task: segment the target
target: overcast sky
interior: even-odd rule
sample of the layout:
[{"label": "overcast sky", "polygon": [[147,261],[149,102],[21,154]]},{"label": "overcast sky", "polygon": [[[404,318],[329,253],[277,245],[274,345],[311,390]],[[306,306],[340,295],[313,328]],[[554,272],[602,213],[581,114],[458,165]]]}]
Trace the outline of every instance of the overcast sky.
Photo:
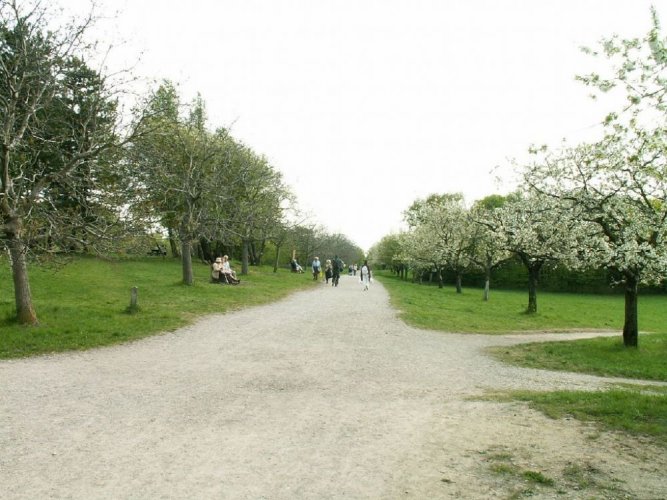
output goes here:
[{"label": "overcast sky", "polygon": [[[512,188],[507,159],[524,157],[530,143],[558,144],[563,137],[574,141],[589,138],[608,109],[588,99],[589,91],[573,77],[594,69],[597,63],[578,49],[581,45],[594,46],[601,38],[617,34],[626,37],[644,36],[651,25],[650,6],[654,4],[664,25],[667,21],[667,1],[619,0],[459,0],[235,0],[98,0],[100,12],[118,16],[98,25],[103,41],[125,43],[116,53],[140,59],[135,72],[156,80],[167,78],[179,84],[182,97],[188,101],[199,91],[205,99],[212,127],[232,125],[232,135],[266,156],[297,195],[301,207],[330,232],[342,232],[366,251],[383,236],[402,229],[402,212],[416,199],[435,193],[463,192],[468,203],[493,193],[504,193]],[[61,0],[65,6],[80,9],[84,0]]]}]

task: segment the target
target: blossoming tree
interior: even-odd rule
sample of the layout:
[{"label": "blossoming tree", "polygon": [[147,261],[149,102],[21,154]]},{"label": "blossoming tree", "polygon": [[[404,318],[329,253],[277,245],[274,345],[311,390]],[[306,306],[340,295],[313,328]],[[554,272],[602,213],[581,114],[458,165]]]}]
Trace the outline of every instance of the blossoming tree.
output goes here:
[{"label": "blossoming tree", "polygon": [[667,142],[667,44],[660,34],[660,27],[654,12],[653,27],[643,39],[623,40],[616,37],[603,42],[601,52],[587,51],[594,55],[604,55],[612,62],[613,70],[609,77],[593,74],[579,78],[586,84],[601,92],[617,91],[625,95],[624,105],[604,118],[604,136],[596,142],[563,149],[555,152],[541,151],[537,160],[526,169],[525,180],[530,188],[576,208],[581,218],[596,225],[602,236],[596,251],[606,266],[618,272],[625,289],[625,316],[622,339],[626,346],[638,346],[638,292],[640,284],[657,283],[663,280],[667,270]]}]

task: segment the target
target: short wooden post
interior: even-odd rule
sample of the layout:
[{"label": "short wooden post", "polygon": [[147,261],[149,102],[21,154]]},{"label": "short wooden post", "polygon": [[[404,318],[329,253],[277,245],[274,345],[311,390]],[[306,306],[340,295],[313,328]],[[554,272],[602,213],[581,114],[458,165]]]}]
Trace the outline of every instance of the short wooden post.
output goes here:
[{"label": "short wooden post", "polygon": [[134,286],[131,290],[130,310],[133,311],[137,310],[138,306],[138,287]]}]

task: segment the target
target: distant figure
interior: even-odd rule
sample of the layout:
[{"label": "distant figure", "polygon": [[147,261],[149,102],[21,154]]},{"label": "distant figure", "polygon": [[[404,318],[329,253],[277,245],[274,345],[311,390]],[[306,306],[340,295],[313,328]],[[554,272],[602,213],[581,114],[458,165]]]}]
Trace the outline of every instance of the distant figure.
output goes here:
[{"label": "distant figure", "polygon": [[327,259],[325,263],[325,273],[326,284],[328,284],[330,279],[333,277],[332,262],[330,259]]},{"label": "distant figure", "polygon": [[361,268],[361,282],[364,287],[364,291],[368,291],[371,280],[372,275],[371,274],[371,270],[366,260],[365,261]]},{"label": "distant figure", "polygon": [[319,259],[320,258],[316,256],[313,261],[312,264],[312,268],[313,278],[316,282],[318,280],[321,269],[321,264]]},{"label": "distant figure", "polygon": [[344,264],[340,258],[336,255],[332,262],[332,286],[338,287],[340,277],[340,273],[343,269]]},{"label": "distant figure", "polygon": [[292,260],[290,264],[292,271],[292,272],[299,273],[303,273],[303,269],[301,265],[298,263],[296,259],[292,259]]}]

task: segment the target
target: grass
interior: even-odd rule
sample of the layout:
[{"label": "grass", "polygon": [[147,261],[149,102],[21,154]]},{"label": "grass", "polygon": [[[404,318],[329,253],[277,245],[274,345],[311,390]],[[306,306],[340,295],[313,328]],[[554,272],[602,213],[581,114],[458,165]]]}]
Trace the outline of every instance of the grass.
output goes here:
[{"label": "grass", "polygon": [[[243,276],[241,285],[232,287],[209,283],[209,266],[198,263],[194,264],[195,286],[181,285],[181,265],[177,259],[143,258],[135,260],[103,260],[92,258],[78,258],[61,268],[42,268],[30,267],[29,271],[34,303],[40,323],[38,327],[23,327],[14,321],[15,308],[11,276],[7,261],[0,258],[0,359],[15,358],[54,352],[86,349],[124,342],[175,329],[191,322],[201,315],[229,311],[277,300],[296,290],[313,286],[307,275],[295,275],[284,269],[274,274],[270,267],[252,268],[248,276]],[[138,286],[138,308],[129,315],[130,291],[133,286]]]},{"label": "grass", "polygon": [[533,368],[589,373],[602,376],[617,377],[662,381],[667,381],[667,332],[640,335],[640,344],[637,349],[624,347],[621,336],[589,339],[567,342],[552,342],[523,344],[511,347],[495,347],[487,350],[495,357],[503,361],[521,366]]},{"label": "grass", "polygon": [[[527,496],[532,496],[539,492],[535,490],[535,487],[553,488],[556,482],[542,472],[529,469],[524,469],[518,464],[512,454],[505,451],[503,452],[492,452],[485,457],[485,461],[488,465],[489,469],[493,474],[502,478],[506,481],[514,486],[514,493],[509,495],[509,498],[519,498]],[[482,453],[486,455],[487,451]]]},{"label": "grass", "polygon": [[[447,285],[442,290],[433,285],[418,285],[384,272],[376,272],[377,276],[390,293],[392,304],[400,311],[401,317],[406,323],[421,328],[451,332],[492,334],[523,331],[612,330],[622,331],[624,315],[624,297],[620,295],[603,295],[537,292],[538,312],[534,314],[525,314],[528,300],[527,291],[509,290],[491,290],[489,302],[482,301],[482,289],[465,289],[458,295],[452,285]],[[667,295],[646,295],[639,298],[639,316],[640,328],[644,331],[664,331],[667,326]]]},{"label": "grass", "polygon": [[418,327],[449,332],[497,334],[511,332],[532,332],[618,330],[618,336],[563,342],[534,343],[490,349],[491,353],[503,361],[527,367],[581,372],[601,375],[663,381],[667,381],[667,296],[657,295],[640,297],[639,322],[645,329],[656,333],[640,334],[639,347],[630,349],[623,346],[621,332],[623,320],[624,300],[622,296],[545,293],[538,294],[538,313],[530,315],[523,313],[527,300],[527,294],[514,291],[495,291],[489,303],[482,301],[482,290],[470,290],[462,294],[456,294],[452,286],[441,290],[435,286],[418,285],[379,272],[381,281],[389,291],[393,305],[401,311],[401,317],[408,323]]},{"label": "grass", "polygon": [[582,421],[594,423],[605,430],[620,431],[639,436],[649,437],[659,444],[667,447],[667,387],[655,387],[648,391],[643,387],[629,387],[597,392],[577,391],[555,391],[549,392],[513,391],[505,395],[507,399],[527,402],[532,407],[555,419],[572,417]]},{"label": "grass", "polygon": [[630,495],[614,484],[614,478],[610,478],[595,466],[583,460],[575,463],[569,462],[562,468],[549,463],[549,476],[544,472],[534,469],[536,461],[541,461],[545,457],[516,456],[503,446],[503,451],[497,452],[492,449],[480,452],[483,456],[483,461],[488,469],[501,484],[505,494],[505,498],[514,499],[536,496],[541,496],[569,498],[573,493],[577,492],[577,498],[630,498]]},{"label": "grass", "polygon": [[[624,298],[619,295],[593,295],[538,292],[538,314],[526,315],[527,292],[513,291],[492,291],[490,301],[484,303],[480,289],[469,289],[458,295],[451,285],[441,290],[435,286],[417,285],[383,273],[376,274],[389,291],[392,303],[399,310],[402,320],[417,327],[450,332],[494,334],[525,331],[536,332],[599,330],[618,330],[618,336],[563,342],[541,342],[489,349],[492,355],[503,361],[525,367],[579,372],[600,375],[667,382],[667,295],[639,296],[639,319],[641,330],[655,333],[640,333],[639,348],[623,347],[621,333],[623,324]],[[512,392],[502,398],[524,401],[554,418],[568,416],[595,423],[606,430],[617,430],[648,437],[660,445],[667,445],[667,388],[627,387],[601,392],[566,391],[542,393],[538,392]]]}]

